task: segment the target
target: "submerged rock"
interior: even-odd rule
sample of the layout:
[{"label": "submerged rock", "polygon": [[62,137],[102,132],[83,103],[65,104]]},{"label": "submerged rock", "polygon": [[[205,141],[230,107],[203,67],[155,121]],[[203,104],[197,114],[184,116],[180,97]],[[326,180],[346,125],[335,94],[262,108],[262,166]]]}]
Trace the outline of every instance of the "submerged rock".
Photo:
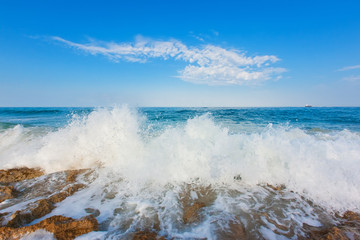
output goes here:
[{"label": "submerged rock", "polygon": [[100,215],[100,211],[97,209],[89,208],[85,208],[85,212],[94,216],[94,217],[98,217]]},{"label": "submerged rock", "polygon": [[206,205],[202,202],[195,202],[194,204],[189,207],[185,207],[184,209],[183,220],[185,224],[192,224],[190,223],[198,222],[200,219],[199,213],[201,208],[205,207]]},{"label": "submerged rock", "polygon": [[312,227],[304,223],[304,229],[310,229],[307,239],[322,240],[360,240],[360,214],[350,211],[346,211],[343,216],[339,218],[340,223],[336,225],[325,228],[318,228]]},{"label": "submerged rock", "polygon": [[199,215],[202,208],[208,206],[212,204],[216,198],[216,194],[209,184],[209,186],[196,185],[192,185],[188,184],[189,185],[185,185],[183,191],[180,193],[179,198],[183,208],[183,222],[186,224],[191,224],[199,222],[201,220]]},{"label": "submerged rock", "polygon": [[242,240],[246,239],[247,235],[244,227],[240,220],[238,218],[234,218],[234,219],[229,221],[227,225],[227,228],[225,228],[221,230],[216,233],[217,237],[217,239],[228,240],[236,239],[238,240]]},{"label": "submerged rock", "polygon": [[94,231],[98,230],[98,223],[95,217],[90,215],[85,217],[78,220],[75,220],[71,218],[62,216],[54,216],[46,219],[36,224],[29,226],[19,228],[5,227],[0,227],[0,240],[8,240],[12,239],[16,240],[28,234],[36,231],[40,229],[44,229],[49,232],[53,233],[55,238],[59,240],[66,240],[73,239],[78,236]]},{"label": "submerged rock", "polygon": [[158,236],[158,234],[154,232],[148,231],[137,231],[139,232],[135,232],[132,238],[134,240],[165,240],[165,238],[163,237]]},{"label": "submerged rock", "polygon": [[21,181],[23,180],[35,178],[40,176],[44,174],[43,170],[34,168],[29,168],[23,167],[25,168],[17,168],[5,170],[0,170],[0,183],[6,184],[8,183]]}]

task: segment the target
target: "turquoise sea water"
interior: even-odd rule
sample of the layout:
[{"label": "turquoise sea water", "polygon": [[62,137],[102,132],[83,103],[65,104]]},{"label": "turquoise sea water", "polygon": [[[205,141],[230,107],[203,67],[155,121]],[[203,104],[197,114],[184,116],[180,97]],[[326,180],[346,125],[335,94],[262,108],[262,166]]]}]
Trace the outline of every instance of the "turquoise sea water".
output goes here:
[{"label": "turquoise sea water", "polygon": [[[269,124],[280,125],[287,125],[306,130],[340,131],[345,129],[356,132],[360,132],[360,108],[352,107],[347,107],[319,108],[315,107],[309,108],[292,108],[287,108],[138,108],[138,112],[144,115],[147,119],[148,123],[158,125],[172,125],[185,122],[189,119],[205,114],[209,114],[216,122],[228,126],[232,126],[235,130],[237,125],[242,126],[240,130],[249,131],[252,129],[258,129]],[[74,115],[84,116],[92,112],[96,108],[0,108],[0,129],[6,129],[18,124],[28,127],[45,127],[54,128],[63,127],[71,121]],[[250,129],[245,129],[247,125]]]}]

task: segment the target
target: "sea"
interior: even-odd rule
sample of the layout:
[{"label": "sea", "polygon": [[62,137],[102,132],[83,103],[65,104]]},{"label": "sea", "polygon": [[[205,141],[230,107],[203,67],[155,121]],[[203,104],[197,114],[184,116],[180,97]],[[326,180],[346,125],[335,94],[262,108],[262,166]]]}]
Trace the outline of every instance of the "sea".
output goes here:
[{"label": "sea", "polygon": [[[242,225],[248,239],[293,239],[306,238],[307,228],[326,226],[336,223],[336,216],[348,211],[360,212],[360,108],[352,107],[215,108],[138,108],[122,105],[105,108],[0,108],[0,170],[24,166],[41,168],[56,178],[56,173],[70,169],[91,169],[91,175],[77,180],[88,186],[57,204],[57,208],[43,218],[53,215],[62,215],[75,218],[86,216],[91,208],[98,210],[97,218],[100,230],[76,239],[125,239],[131,232],[147,229],[153,230],[167,239],[235,239],[230,230],[235,224]],[[185,207],[199,202],[203,204],[191,221],[184,219]],[[9,206],[0,204],[0,213],[22,208],[24,203]]]}]

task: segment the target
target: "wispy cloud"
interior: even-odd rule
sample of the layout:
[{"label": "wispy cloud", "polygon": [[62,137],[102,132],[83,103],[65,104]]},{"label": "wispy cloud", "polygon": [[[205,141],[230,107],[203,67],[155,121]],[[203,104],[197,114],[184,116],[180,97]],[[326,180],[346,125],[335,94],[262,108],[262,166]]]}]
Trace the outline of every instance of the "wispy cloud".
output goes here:
[{"label": "wispy cloud", "polygon": [[352,83],[356,82],[359,82],[360,80],[360,75],[356,75],[358,76],[351,76],[343,78],[343,80],[349,82],[354,82]]},{"label": "wispy cloud", "polygon": [[199,84],[218,85],[250,85],[271,79],[279,79],[282,73],[286,71],[284,68],[276,67],[271,67],[270,65],[279,61],[279,58],[273,55],[265,55],[249,57],[243,52],[233,49],[227,49],[212,45],[203,45],[199,47],[188,46],[177,40],[173,39],[166,41],[158,41],[141,37],[138,37],[135,42],[129,43],[101,42],[97,42],[93,41],[85,44],[77,43],[55,36],[52,39],[77,49],[84,51],[93,55],[102,55],[107,57],[113,61],[146,62],[151,58],[159,58],[165,60],[171,59],[183,61],[189,64],[184,69],[179,71],[179,78],[185,81]]},{"label": "wispy cloud", "polygon": [[356,69],[360,69],[360,65],[356,65],[352,66],[347,66],[337,70],[338,71],[346,71]]}]

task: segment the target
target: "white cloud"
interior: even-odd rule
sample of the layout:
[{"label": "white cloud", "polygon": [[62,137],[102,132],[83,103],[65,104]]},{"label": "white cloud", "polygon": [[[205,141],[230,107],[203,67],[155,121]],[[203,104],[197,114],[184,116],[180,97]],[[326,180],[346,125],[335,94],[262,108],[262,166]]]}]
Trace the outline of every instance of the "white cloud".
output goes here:
[{"label": "white cloud", "polygon": [[344,81],[352,82],[356,82],[360,81],[360,75],[356,75],[358,76],[351,76],[343,78]]},{"label": "white cloud", "polygon": [[360,67],[360,65],[356,65],[352,66],[347,66],[340,69],[337,70],[339,71],[346,71],[355,69],[359,69]]},{"label": "white cloud", "polygon": [[151,58],[159,58],[164,60],[173,59],[183,61],[189,64],[184,69],[179,71],[179,78],[185,81],[199,84],[218,85],[250,85],[271,79],[279,79],[282,73],[286,71],[284,68],[274,67],[268,65],[279,61],[278,57],[272,55],[268,55],[249,57],[243,52],[233,49],[227,49],[211,45],[204,45],[200,47],[187,46],[181,42],[174,39],[167,41],[158,41],[141,37],[138,37],[134,43],[95,42],[84,44],[77,43],[66,40],[60,37],[52,37],[52,39],[63,43],[67,45],[94,55],[103,55],[114,61],[145,62]]}]

